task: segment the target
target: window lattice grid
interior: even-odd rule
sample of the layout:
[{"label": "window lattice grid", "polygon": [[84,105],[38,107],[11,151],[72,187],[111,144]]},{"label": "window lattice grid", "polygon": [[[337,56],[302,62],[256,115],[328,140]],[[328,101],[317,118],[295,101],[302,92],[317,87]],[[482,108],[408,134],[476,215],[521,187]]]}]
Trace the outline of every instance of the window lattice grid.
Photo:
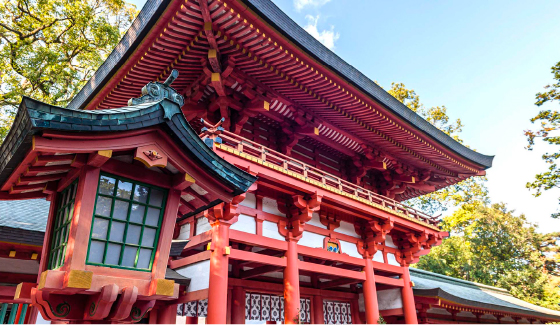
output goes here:
[{"label": "window lattice grid", "polygon": [[49,269],[55,269],[64,265],[65,255],[68,240],[71,221],[73,217],[77,186],[77,181],[75,181],[58,195],[57,209],[53,226],[53,230],[51,238],[51,247],[48,265]]},{"label": "window lattice grid", "polygon": [[159,235],[167,193],[164,189],[108,174],[101,174],[98,187],[87,260],[89,264],[121,268],[144,270],[149,271],[151,269]]}]

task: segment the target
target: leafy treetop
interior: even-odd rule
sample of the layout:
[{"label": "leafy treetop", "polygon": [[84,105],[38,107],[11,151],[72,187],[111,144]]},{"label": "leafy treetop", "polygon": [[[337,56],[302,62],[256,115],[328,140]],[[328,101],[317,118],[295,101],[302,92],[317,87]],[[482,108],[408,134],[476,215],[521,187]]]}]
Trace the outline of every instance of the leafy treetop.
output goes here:
[{"label": "leafy treetop", "polygon": [[[533,130],[529,129],[524,131],[528,141],[527,149],[530,150],[534,149],[536,139],[540,139],[549,145],[555,146],[560,145],[560,134],[556,131],[560,130],[560,114],[557,110],[549,109],[542,109],[536,116],[531,119],[531,123],[535,124],[539,127]],[[543,191],[560,188],[560,168],[557,161],[560,157],[560,151],[557,146],[551,153],[548,152],[542,155],[542,159],[549,165],[548,170],[544,172],[536,174],[534,181],[526,183],[526,187],[535,191],[536,198],[541,195]],[[545,86],[546,91],[537,93],[535,105],[540,107],[547,103],[560,103],[560,61],[556,65],[551,68],[555,83]],[[560,211],[552,214],[553,219],[560,217]]]},{"label": "leafy treetop", "polygon": [[20,102],[22,96],[29,96],[50,104],[64,106],[72,99],[114,48],[136,15],[137,11],[134,6],[122,0],[88,0],[76,1],[54,0],[0,0],[0,122],[0,141],[5,135],[9,117]]}]

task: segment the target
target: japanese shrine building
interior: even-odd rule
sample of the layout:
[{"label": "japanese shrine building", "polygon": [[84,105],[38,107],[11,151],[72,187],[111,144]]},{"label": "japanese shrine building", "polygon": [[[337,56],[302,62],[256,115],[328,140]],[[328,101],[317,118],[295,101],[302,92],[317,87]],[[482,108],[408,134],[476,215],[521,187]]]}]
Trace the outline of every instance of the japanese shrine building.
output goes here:
[{"label": "japanese shrine building", "polygon": [[[0,297],[11,306],[2,316],[33,323],[37,317],[58,322],[102,322],[197,323],[202,316],[207,323],[378,323],[381,314],[390,322],[402,323],[466,321],[491,322],[544,322],[560,319],[553,311],[534,310],[518,302],[495,303],[454,294],[454,285],[481,289],[479,285],[439,277],[408,267],[449,235],[438,228],[438,219],[400,203],[475,176],[484,174],[494,158],[470,150],[430,124],[315,40],[268,0],[148,0],[125,36],[87,84],[65,109],[24,97],[11,130],[0,149],[0,198],[17,209],[18,200],[45,199],[49,202],[43,243],[31,240],[42,236],[16,224],[26,222],[26,216],[14,217],[4,235],[18,231],[29,239],[0,240],[0,256],[24,267],[40,261],[34,272],[7,271],[7,287],[0,287]],[[485,289],[506,296],[500,289]]]}]

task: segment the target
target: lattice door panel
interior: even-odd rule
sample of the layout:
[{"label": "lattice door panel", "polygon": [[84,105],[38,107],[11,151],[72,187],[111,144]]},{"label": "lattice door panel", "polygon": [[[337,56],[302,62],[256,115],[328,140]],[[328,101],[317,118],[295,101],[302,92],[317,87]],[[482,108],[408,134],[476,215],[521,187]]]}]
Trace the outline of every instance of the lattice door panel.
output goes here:
[{"label": "lattice door panel", "polygon": [[[280,296],[255,293],[246,293],[245,306],[245,320],[262,321],[284,322],[284,297]],[[311,305],[310,299],[300,299],[300,323],[311,323],[310,307]]]},{"label": "lattice door panel", "polygon": [[188,302],[183,304],[179,304],[177,308],[177,316],[196,317],[206,317],[208,310],[208,298],[203,300],[198,300]]},{"label": "lattice door panel", "polygon": [[351,308],[349,303],[345,302],[333,301],[328,301],[324,300],[323,305],[324,319],[326,324],[352,324]]}]

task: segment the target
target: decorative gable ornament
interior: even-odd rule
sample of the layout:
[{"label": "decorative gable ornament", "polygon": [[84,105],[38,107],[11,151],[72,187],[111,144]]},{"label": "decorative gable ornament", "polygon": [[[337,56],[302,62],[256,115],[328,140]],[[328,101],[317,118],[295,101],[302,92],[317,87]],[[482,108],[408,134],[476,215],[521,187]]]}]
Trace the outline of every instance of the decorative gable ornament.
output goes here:
[{"label": "decorative gable ornament", "polygon": [[167,99],[179,105],[179,107],[182,107],[184,103],[184,97],[178,93],[175,89],[170,86],[178,77],[179,74],[177,70],[173,69],[171,73],[164,83],[157,82],[150,82],[141,89],[142,97],[129,99],[128,106],[132,106],[147,103],[160,101],[164,99]]}]

